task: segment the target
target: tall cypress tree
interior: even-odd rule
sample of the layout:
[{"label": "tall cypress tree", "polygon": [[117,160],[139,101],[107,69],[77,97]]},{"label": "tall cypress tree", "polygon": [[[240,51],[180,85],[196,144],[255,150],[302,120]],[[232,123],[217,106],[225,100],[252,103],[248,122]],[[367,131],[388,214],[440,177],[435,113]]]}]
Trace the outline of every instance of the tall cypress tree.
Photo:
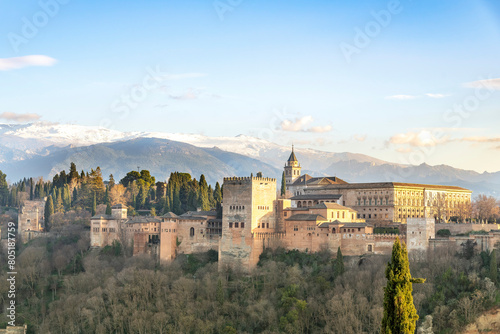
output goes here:
[{"label": "tall cypress tree", "polygon": [[497,281],[497,267],[496,250],[493,250],[490,256],[490,278],[496,285]]},{"label": "tall cypress tree", "polygon": [[112,213],[111,207],[109,202],[108,202],[106,207],[106,211],[105,214],[107,215],[111,215]]},{"label": "tall cypress tree", "polygon": [[208,185],[206,181],[205,177],[203,174],[200,176],[199,189],[199,199],[198,204],[201,209],[201,210],[205,211],[209,210],[210,206],[208,195]]},{"label": "tall cypress tree", "polygon": [[214,200],[216,204],[217,218],[220,219],[222,218],[222,204],[221,206],[222,200],[222,190],[218,182],[217,182],[215,186],[214,195]]},{"label": "tall cypress tree", "polygon": [[62,199],[62,188],[58,188],[56,192],[56,199],[54,203],[54,211],[60,213],[64,212],[63,200]]},{"label": "tall cypress tree", "polygon": [[47,200],[45,204],[44,216],[45,224],[45,231],[50,231],[50,218],[51,216],[54,212],[54,206],[52,198],[52,196],[48,196]]},{"label": "tall cypress tree", "polygon": [[285,196],[286,192],[286,186],[285,177],[285,173],[284,170],[282,174],[281,189],[281,196]]},{"label": "tall cypress tree", "polygon": [[8,205],[9,197],[9,193],[8,184],[6,180],[6,174],[2,173],[2,171],[0,171],[0,205]]},{"label": "tall cypress tree", "polygon": [[344,273],[345,269],[344,265],[343,256],[340,247],[338,247],[337,256],[334,265],[334,269],[335,277],[341,276]]},{"label": "tall cypress tree", "polygon": [[34,193],[33,180],[34,179],[30,178],[30,200],[33,200],[34,198]]},{"label": "tall cypress tree", "polygon": [[391,259],[386,268],[387,285],[384,289],[384,311],[381,328],[381,334],[414,334],[418,315],[413,302],[412,291],[412,283],[423,283],[425,279],[415,279],[411,277],[407,250],[404,242],[402,246],[398,237],[393,246]]},{"label": "tall cypress tree", "polygon": [[73,180],[77,180],[79,176],[78,172],[76,168],[76,164],[73,162],[71,162],[70,165],[70,170],[68,176],[68,181],[70,184]]}]

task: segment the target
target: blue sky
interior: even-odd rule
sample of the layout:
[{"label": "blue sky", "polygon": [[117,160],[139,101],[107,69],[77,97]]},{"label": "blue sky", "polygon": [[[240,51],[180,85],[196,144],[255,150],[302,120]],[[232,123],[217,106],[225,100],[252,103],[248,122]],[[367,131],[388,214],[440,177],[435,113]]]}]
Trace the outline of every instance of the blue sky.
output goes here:
[{"label": "blue sky", "polygon": [[200,1],[30,1],[0,3],[0,121],[9,123],[33,120],[103,126],[124,131],[154,131],[200,133],[211,136],[253,135],[279,143],[336,152],[356,152],[399,163],[449,164],[456,167],[491,172],[500,170],[500,4],[496,1],[278,1],[242,0]]}]

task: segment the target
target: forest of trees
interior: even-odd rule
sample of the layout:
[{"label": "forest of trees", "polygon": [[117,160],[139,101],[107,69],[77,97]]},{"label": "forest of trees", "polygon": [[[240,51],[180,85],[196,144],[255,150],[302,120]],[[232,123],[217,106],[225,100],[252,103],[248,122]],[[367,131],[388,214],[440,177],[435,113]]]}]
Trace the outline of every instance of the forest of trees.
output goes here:
[{"label": "forest of trees", "polygon": [[[218,271],[216,251],[201,254],[180,255],[171,264],[161,265],[149,256],[132,257],[118,242],[101,250],[89,249],[89,218],[100,207],[121,203],[127,205],[131,216],[147,209],[152,215],[172,211],[179,214],[191,210],[217,208],[220,214],[223,188],[217,183],[213,189],[201,174],[199,181],[184,173],[172,173],[167,183],[159,182],[146,170],[130,172],[117,183],[111,174],[105,182],[99,167],[88,172],[79,172],[72,162],[69,172],[61,171],[50,181],[27,178],[8,186],[5,174],[0,172],[0,204],[3,208],[2,221],[16,217],[14,209],[27,199],[38,199],[47,196],[47,219],[56,233],[17,246],[17,324],[28,323],[29,333],[317,333],[379,333],[383,317],[384,291],[387,281],[385,269],[390,257],[381,255],[344,257],[339,248],[334,255],[327,251],[312,254],[275,248],[264,250],[257,268],[248,275],[235,270]],[[427,282],[413,286],[413,300],[420,319],[416,327],[432,326],[434,333],[455,333],[471,322],[482,312],[499,304],[497,251],[480,253],[473,242],[465,242],[460,249],[441,249],[409,258],[412,276],[425,278]],[[484,195],[474,202],[478,216],[498,219],[498,203]],[[5,250],[0,250],[0,280],[6,280]],[[3,313],[7,302],[6,283],[0,286],[0,304]],[[0,329],[7,325],[0,320]]]},{"label": "forest of trees", "polygon": [[54,176],[51,182],[41,179],[25,178],[9,186],[6,180],[6,175],[0,171],[0,206],[19,208],[25,200],[35,200],[47,197],[45,212],[46,230],[50,231],[52,225],[58,226],[69,220],[64,218],[67,213],[75,213],[79,216],[95,215],[98,205],[111,206],[120,203],[128,207],[129,215],[133,216],[142,210],[151,215],[160,215],[171,211],[177,214],[181,214],[188,211],[216,209],[221,218],[222,187],[217,182],[214,188],[208,184],[203,173],[197,181],[187,173],[172,172],[167,182],[157,182],[148,170],[131,171],[116,184],[112,173],[105,182],[99,167],[88,172],[83,171],[79,173],[75,164],[71,162],[69,171],[62,171]]},{"label": "forest of trees", "polygon": [[[313,254],[276,248],[265,250],[256,269],[248,275],[238,271],[226,269],[218,272],[216,251],[201,254],[181,255],[169,265],[160,265],[149,256],[127,257],[118,242],[101,250],[89,250],[88,230],[82,222],[65,226],[57,236],[33,240],[18,249],[17,322],[29,324],[29,333],[315,333],[379,333],[382,320],[388,256],[381,255],[345,257],[338,251],[335,255],[325,251]],[[426,283],[413,286],[413,300],[420,318],[418,326],[422,326],[425,315],[432,315],[433,333],[455,333],[472,321],[481,312],[499,304],[496,253],[479,252],[473,243],[458,249],[443,249],[430,253],[422,260],[418,261],[409,256],[412,276],[426,278]],[[0,306],[5,310],[7,286],[2,284],[0,288]],[[6,270],[1,269],[0,280],[6,280]],[[1,265],[5,269],[5,257],[0,253]]]}]

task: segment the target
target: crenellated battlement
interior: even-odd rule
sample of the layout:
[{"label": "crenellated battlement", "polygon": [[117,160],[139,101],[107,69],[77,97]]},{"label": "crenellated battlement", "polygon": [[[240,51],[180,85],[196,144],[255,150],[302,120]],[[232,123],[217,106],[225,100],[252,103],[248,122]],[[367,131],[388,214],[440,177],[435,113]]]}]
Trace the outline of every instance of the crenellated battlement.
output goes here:
[{"label": "crenellated battlement", "polygon": [[276,232],[253,232],[252,234],[253,238],[258,240],[267,239],[282,239],[286,238],[286,233]]},{"label": "crenellated battlement", "polygon": [[398,236],[401,241],[406,241],[406,235],[400,234],[371,234],[375,240],[378,239],[380,240],[385,239],[390,239],[395,240]]},{"label": "crenellated battlement", "polygon": [[260,177],[225,177],[223,180],[224,183],[228,183],[232,184],[243,183],[241,182],[249,183],[253,181],[272,182],[276,182],[276,178]]}]

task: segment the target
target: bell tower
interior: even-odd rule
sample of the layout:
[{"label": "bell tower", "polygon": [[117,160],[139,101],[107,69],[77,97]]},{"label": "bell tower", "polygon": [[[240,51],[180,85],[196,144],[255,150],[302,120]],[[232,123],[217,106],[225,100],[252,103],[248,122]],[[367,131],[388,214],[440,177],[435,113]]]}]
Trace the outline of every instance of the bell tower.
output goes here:
[{"label": "bell tower", "polygon": [[289,186],[295,182],[295,180],[299,178],[301,173],[301,167],[298,161],[294,152],[294,147],[292,144],[292,151],[290,156],[284,168],[285,176],[285,181],[287,190],[288,190]]}]

